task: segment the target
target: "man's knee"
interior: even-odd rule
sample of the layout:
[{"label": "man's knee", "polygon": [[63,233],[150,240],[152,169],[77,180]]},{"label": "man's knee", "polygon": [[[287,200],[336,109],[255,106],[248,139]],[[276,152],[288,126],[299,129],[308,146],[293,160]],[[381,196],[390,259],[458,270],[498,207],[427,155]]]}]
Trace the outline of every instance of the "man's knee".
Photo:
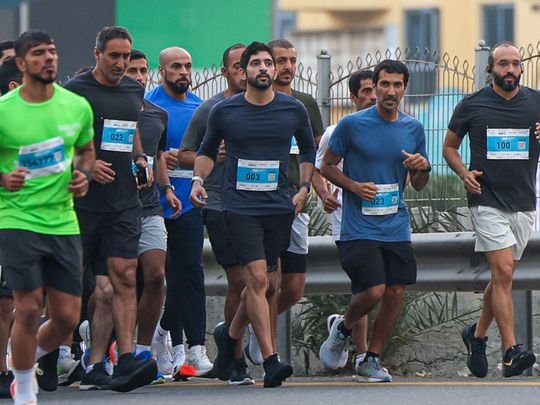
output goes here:
[{"label": "man's knee", "polygon": [[509,263],[503,263],[495,267],[492,272],[492,280],[495,285],[502,286],[506,286],[509,288],[511,287],[513,278],[514,267],[513,263],[507,262]]},{"label": "man's knee", "polygon": [[99,276],[96,279],[96,286],[94,292],[94,297],[96,301],[96,305],[112,305],[112,303],[114,292],[113,286],[108,278],[109,277]]},{"label": "man's knee", "polygon": [[380,301],[385,295],[386,290],[386,286],[384,284],[380,284],[369,288],[362,292],[361,295],[362,298],[370,302],[376,303]]}]

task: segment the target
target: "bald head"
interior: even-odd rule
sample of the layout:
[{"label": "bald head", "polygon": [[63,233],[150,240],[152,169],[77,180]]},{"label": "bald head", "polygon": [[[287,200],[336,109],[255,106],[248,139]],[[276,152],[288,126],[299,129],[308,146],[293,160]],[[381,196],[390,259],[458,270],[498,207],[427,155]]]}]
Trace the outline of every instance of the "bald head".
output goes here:
[{"label": "bald head", "polygon": [[159,71],[162,77],[162,84],[167,93],[172,96],[180,99],[184,98],[191,84],[192,62],[191,55],[185,49],[178,47],[170,47],[162,50],[159,55]]},{"label": "bald head", "polygon": [[162,50],[159,55],[159,63],[161,67],[169,63],[171,59],[182,58],[187,58],[191,61],[192,60],[191,56],[188,51],[182,48],[178,47],[169,47]]}]

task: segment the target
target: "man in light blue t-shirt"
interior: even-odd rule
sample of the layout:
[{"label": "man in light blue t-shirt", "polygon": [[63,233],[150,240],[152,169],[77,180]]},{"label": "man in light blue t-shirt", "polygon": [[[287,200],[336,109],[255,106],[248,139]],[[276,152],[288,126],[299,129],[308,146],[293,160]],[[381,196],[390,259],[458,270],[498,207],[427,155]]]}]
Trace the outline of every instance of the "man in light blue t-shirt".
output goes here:
[{"label": "man in light blue t-shirt", "polygon": [[[342,266],[351,280],[352,298],[345,315],[333,321],[328,338],[322,345],[319,352],[322,363],[334,369],[338,365],[351,337],[353,324],[380,302],[381,306],[374,325],[373,333],[365,358],[356,368],[356,380],[360,382],[391,382],[393,377],[381,366],[379,356],[399,317],[405,286],[416,282],[416,263],[411,243],[411,234],[408,211],[403,198],[403,191],[409,178],[412,186],[418,191],[426,186],[431,168],[426,152],[424,128],[420,122],[399,110],[399,104],[405,92],[409,76],[408,68],[399,61],[385,60],[376,65],[373,78],[377,99],[376,106],[345,116],[337,126],[330,141],[321,166],[322,175],[343,190],[343,218],[340,239],[338,245]],[[343,158],[343,173],[337,166]]]}]

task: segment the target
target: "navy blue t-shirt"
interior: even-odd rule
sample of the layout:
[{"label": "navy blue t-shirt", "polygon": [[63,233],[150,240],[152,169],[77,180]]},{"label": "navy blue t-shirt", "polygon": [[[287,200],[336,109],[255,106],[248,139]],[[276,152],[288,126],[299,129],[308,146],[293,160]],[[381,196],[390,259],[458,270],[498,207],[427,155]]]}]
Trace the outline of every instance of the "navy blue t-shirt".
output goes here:
[{"label": "navy blue t-shirt", "polygon": [[206,134],[198,154],[208,156],[215,160],[221,140],[225,141],[227,155],[225,163],[222,189],[223,197],[223,210],[251,216],[284,214],[294,210],[287,182],[287,173],[292,133],[296,137],[300,152],[298,156],[300,162],[314,163],[316,148],[307,112],[304,106],[292,97],[280,92],[275,92],[275,97],[271,102],[263,106],[254,105],[246,101],[244,93],[238,94],[215,105],[210,112]]}]

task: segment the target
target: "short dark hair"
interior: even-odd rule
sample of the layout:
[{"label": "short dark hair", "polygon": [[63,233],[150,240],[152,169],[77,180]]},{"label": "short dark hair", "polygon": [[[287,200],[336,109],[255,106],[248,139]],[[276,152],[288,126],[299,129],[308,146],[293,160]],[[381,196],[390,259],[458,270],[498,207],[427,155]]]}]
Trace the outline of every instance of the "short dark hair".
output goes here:
[{"label": "short dark hair", "polygon": [[504,46],[506,47],[510,46],[515,48],[518,49],[516,45],[511,41],[502,41],[497,43],[490,49],[490,51],[488,57],[488,64],[489,66],[493,66],[494,62],[494,57],[493,55],[495,50],[500,47]]},{"label": "short dark hair", "polygon": [[267,44],[270,49],[273,50],[276,48],[280,48],[291,49],[296,47],[289,41],[285,39],[276,39],[271,41]]},{"label": "short dark hair", "polygon": [[361,86],[361,82],[364,80],[373,80],[374,72],[371,70],[360,70],[362,71],[357,71],[351,74],[348,83],[350,93],[356,96]]},{"label": "short dark hair", "polygon": [[0,67],[0,93],[3,95],[9,92],[9,83],[14,81],[20,84],[22,83],[23,75],[18,68],[15,61],[15,57],[11,57],[6,59]]},{"label": "short dark hair", "polygon": [[373,79],[374,83],[377,84],[379,79],[379,75],[382,70],[386,71],[388,73],[394,73],[403,74],[404,85],[406,88],[408,83],[409,77],[409,70],[405,64],[397,60],[385,59],[377,64],[374,70],[374,74]]},{"label": "short dark hair", "polygon": [[148,60],[146,54],[139,50],[133,49],[132,48],[130,55],[130,61],[135,60],[144,59],[147,63],[148,65]]},{"label": "short dark hair", "polygon": [[229,47],[224,51],[222,59],[222,66],[226,68],[229,64],[229,56],[231,51],[238,49],[246,48],[246,45],[242,43],[237,43]]},{"label": "short dark hair", "polygon": [[41,44],[50,44],[54,43],[54,42],[50,35],[44,31],[39,31],[28,31],[21,34],[16,40],[14,44],[15,53],[16,57],[20,57],[23,58],[30,49]]},{"label": "short dark hair", "polygon": [[245,49],[241,56],[240,64],[241,68],[246,69],[251,56],[260,52],[266,52],[270,54],[275,65],[275,61],[270,48],[265,44],[261,42],[254,41],[249,45]]},{"label": "short dark hair", "polygon": [[5,40],[7,41],[1,41],[0,44],[0,59],[3,55],[3,52],[8,49],[13,49],[14,47],[14,41],[10,40]]},{"label": "short dark hair", "polygon": [[119,26],[108,26],[101,29],[97,35],[96,40],[95,46],[100,52],[104,52],[106,48],[107,43],[111,40],[116,39],[127,39],[132,45],[132,38],[130,34],[126,28]]}]

